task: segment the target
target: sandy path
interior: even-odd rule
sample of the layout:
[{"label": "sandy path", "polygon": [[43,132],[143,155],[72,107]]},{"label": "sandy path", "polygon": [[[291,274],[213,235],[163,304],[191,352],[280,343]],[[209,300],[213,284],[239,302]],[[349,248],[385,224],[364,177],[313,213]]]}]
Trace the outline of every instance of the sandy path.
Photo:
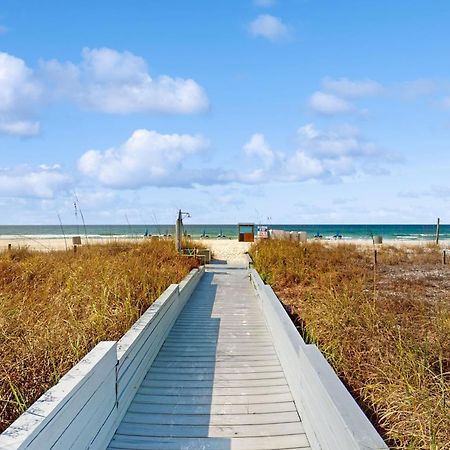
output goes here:
[{"label": "sandy path", "polygon": [[213,254],[214,259],[227,261],[229,263],[241,264],[246,262],[245,256],[245,252],[247,252],[251,244],[246,242],[238,242],[237,240],[225,239],[199,239],[198,241],[210,248]]}]

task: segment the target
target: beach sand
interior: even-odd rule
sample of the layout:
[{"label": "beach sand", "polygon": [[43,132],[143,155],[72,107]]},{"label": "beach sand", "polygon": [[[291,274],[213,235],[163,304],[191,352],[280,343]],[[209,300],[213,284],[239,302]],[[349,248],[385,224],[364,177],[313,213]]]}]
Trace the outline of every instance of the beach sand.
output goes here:
[{"label": "beach sand", "polygon": [[251,243],[245,242],[240,242],[235,239],[199,239],[198,241],[210,248],[213,254],[214,259],[219,260],[226,261],[232,264],[245,264],[246,262],[245,254],[251,246]]},{"label": "beach sand", "polygon": [[[239,242],[235,239],[198,239],[197,241],[211,249],[215,259],[227,261],[231,263],[245,263],[245,252],[250,248],[250,243]],[[72,238],[68,237],[65,242],[63,238],[28,238],[24,237],[16,238],[11,237],[9,238],[0,238],[0,250],[4,250],[8,248],[9,243],[13,248],[26,247],[32,250],[42,251],[63,250],[67,247],[72,250]],[[88,241],[83,236],[82,243],[85,246],[87,241],[90,244],[105,244],[113,242],[141,242],[143,238],[126,239],[122,238],[118,239],[103,238],[89,238]]]},{"label": "beach sand", "polygon": [[[251,244],[244,242],[238,242],[237,239],[198,239],[198,241],[211,249],[215,259],[228,261],[230,263],[245,263],[245,252],[247,252]],[[11,244],[13,248],[23,247],[27,247],[32,250],[44,251],[63,250],[67,247],[72,250],[72,240],[69,236],[65,242],[63,238],[32,238],[22,237],[18,238],[10,237],[2,237],[0,240],[0,251],[8,248],[8,244]],[[354,239],[350,240],[320,240],[323,244],[332,245],[351,244],[366,247],[373,245],[371,239]],[[433,241],[403,240],[384,240],[383,246],[393,245],[396,246],[424,246],[433,244]],[[123,241],[137,242],[142,241],[143,237],[129,239],[91,238],[87,239],[90,244],[104,244],[114,242],[125,242]],[[444,249],[450,249],[450,240],[445,240],[440,242],[440,247]],[[86,245],[86,238],[82,238],[83,245]]]}]

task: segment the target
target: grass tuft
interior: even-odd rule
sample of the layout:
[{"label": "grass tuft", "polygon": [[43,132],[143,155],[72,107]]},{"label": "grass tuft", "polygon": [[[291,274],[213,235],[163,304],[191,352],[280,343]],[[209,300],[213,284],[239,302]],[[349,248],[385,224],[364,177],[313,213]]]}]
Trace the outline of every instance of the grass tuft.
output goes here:
[{"label": "grass tuft", "polygon": [[194,267],[199,266],[196,259],[183,257],[176,253],[172,241],[149,240],[143,243],[118,243],[80,247],[75,255],[72,251],[34,252],[22,248],[0,253],[0,429],[1,432],[44,392],[53,385],[75,364],[101,340],[118,340],[137,319],[170,284],[179,282]]},{"label": "grass tuft", "polygon": [[373,249],[361,249],[351,244],[327,245],[317,242],[304,244],[287,241],[260,241],[252,247],[251,252],[256,268],[265,280],[270,283],[292,316],[297,318],[295,322],[307,342],[316,343],[391,447],[398,449],[450,449],[450,266],[441,265],[441,252],[434,246],[408,248],[386,246],[378,250],[378,266],[373,265]]}]

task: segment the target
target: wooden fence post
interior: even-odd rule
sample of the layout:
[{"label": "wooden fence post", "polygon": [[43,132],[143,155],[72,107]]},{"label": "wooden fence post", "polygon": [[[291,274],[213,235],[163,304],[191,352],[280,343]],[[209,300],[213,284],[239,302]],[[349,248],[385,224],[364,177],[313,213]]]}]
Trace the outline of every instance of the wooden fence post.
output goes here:
[{"label": "wooden fence post", "polygon": [[436,233],[436,238],[435,242],[437,246],[439,244],[440,230],[440,218],[437,218]]}]

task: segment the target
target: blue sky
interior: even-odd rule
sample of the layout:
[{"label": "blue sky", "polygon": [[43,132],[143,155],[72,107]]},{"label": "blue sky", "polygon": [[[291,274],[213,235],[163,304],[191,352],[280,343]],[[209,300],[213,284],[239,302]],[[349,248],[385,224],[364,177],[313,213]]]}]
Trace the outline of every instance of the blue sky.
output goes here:
[{"label": "blue sky", "polygon": [[75,192],[88,223],[125,223],[125,215],[133,223],[150,222],[155,215],[160,223],[173,222],[177,207],[192,212],[192,223],[223,223],[270,218],[275,223],[432,223],[439,215],[443,222],[450,222],[450,49],[450,2],[293,0],[139,1],[122,2],[92,1],[73,2],[4,0],[0,6],[0,191],[1,223],[34,224],[56,223],[58,213],[66,224],[75,222],[72,204]]}]

